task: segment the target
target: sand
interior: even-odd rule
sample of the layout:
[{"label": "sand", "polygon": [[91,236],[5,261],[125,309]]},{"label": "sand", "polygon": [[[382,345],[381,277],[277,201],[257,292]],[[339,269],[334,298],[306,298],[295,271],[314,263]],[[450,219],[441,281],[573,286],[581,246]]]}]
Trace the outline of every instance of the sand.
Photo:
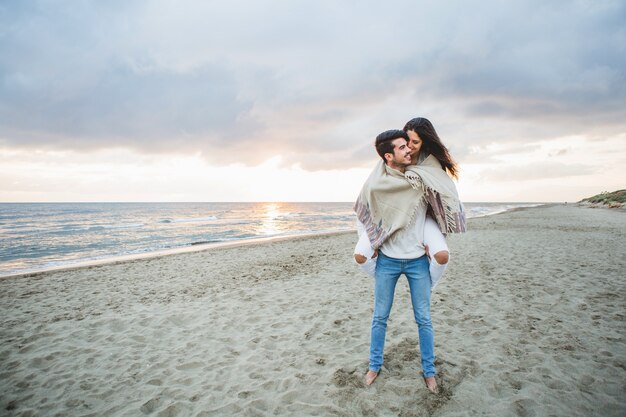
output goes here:
[{"label": "sand", "polygon": [[351,256],[357,233],[313,237],[183,254],[0,280],[0,416],[312,416],[626,416],[626,283],[626,214],[622,211],[557,205],[516,211],[469,221],[470,233],[450,237],[451,265],[433,295],[432,309],[440,395],[429,394],[421,378],[416,326],[413,322],[406,279],[400,280],[388,330],[383,371],[372,387],[362,384],[367,365],[373,296],[372,281],[354,266]]}]

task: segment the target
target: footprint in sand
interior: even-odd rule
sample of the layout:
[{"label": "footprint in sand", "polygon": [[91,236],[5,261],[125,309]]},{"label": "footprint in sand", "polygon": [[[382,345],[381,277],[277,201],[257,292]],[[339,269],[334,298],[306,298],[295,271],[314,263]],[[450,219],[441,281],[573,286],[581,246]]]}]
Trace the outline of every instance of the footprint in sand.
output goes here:
[{"label": "footprint in sand", "polygon": [[161,402],[162,402],[160,397],[156,397],[151,399],[146,402],[140,407],[140,411],[145,414],[150,414],[154,412],[161,404]]}]

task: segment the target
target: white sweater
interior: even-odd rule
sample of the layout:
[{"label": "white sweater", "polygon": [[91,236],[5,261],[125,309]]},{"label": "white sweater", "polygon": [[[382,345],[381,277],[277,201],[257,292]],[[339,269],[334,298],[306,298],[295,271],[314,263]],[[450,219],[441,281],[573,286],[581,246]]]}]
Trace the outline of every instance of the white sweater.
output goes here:
[{"label": "white sweater", "polygon": [[[422,202],[417,209],[413,223],[407,227],[398,231],[385,241],[379,249],[387,256],[398,259],[415,259],[425,255],[424,240],[424,227],[426,215],[426,205]],[[362,254],[369,258],[371,256],[364,252],[372,253],[371,244],[368,251],[363,246],[369,243],[363,224],[357,220],[357,229],[360,240],[354,252]]]}]

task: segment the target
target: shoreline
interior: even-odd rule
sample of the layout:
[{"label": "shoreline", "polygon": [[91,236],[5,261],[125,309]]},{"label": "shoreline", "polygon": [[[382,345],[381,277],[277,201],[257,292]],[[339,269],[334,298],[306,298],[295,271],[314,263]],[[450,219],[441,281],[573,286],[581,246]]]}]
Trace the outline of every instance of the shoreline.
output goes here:
[{"label": "shoreline", "polygon": [[217,249],[240,247],[257,245],[288,240],[297,240],[320,236],[331,236],[356,232],[351,230],[345,230],[343,231],[335,231],[315,233],[309,233],[294,235],[274,236],[235,240],[231,241],[204,243],[181,247],[135,254],[113,256],[100,259],[84,260],[69,264],[64,265],[52,266],[40,269],[14,273],[7,275],[0,275],[0,281],[8,279],[33,277],[45,274],[70,271],[84,269],[101,266],[122,264],[139,260],[147,260],[182,254],[200,252]]},{"label": "shoreline", "polygon": [[[68,261],[64,264],[10,273],[5,275],[0,275],[0,280],[32,277],[50,273],[70,271],[107,265],[112,265],[140,260],[145,260],[180,254],[206,251],[208,250],[261,244],[279,241],[304,239],[319,236],[330,236],[357,232],[356,229],[321,232],[315,232],[276,236],[241,239],[229,241],[193,244],[186,246],[134,254],[106,256],[102,258],[78,260],[74,262]],[[558,205],[563,203],[537,203],[537,205],[522,207],[516,207],[497,212],[472,217],[467,220],[489,217],[517,211]]]},{"label": "shoreline", "polygon": [[484,218],[519,211],[538,208],[544,207],[548,207],[558,205],[566,205],[562,203],[536,203],[536,205],[520,207],[515,207],[500,211],[492,213],[474,216],[466,219],[468,221],[472,219]]}]

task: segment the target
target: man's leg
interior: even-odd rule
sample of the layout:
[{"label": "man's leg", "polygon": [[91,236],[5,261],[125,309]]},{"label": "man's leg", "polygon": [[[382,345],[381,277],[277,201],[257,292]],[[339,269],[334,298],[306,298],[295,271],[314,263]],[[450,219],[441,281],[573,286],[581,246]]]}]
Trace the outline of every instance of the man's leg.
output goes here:
[{"label": "man's leg", "polygon": [[371,329],[370,359],[369,368],[371,372],[378,373],[383,363],[383,354],[387,322],[393,302],[395,287],[401,272],[401,268],[400,261],[386,256],[381,252],[378,256],[375,278],[375,303]]},{"label": "man's leg", "polygon": [[[430,304],[431,286],[428,260],[425,255],[420,258],[410,261],[404,271],[409,283],[414,315],[418,328],[422,370],[425,379],[427,379],[427,384],[432,392],[436,387],[436,383],[434,379],[436,372],[434,364],[434,333],[431,320],[430,311]],[[428,384],[430,380],[431,385]]]}]

